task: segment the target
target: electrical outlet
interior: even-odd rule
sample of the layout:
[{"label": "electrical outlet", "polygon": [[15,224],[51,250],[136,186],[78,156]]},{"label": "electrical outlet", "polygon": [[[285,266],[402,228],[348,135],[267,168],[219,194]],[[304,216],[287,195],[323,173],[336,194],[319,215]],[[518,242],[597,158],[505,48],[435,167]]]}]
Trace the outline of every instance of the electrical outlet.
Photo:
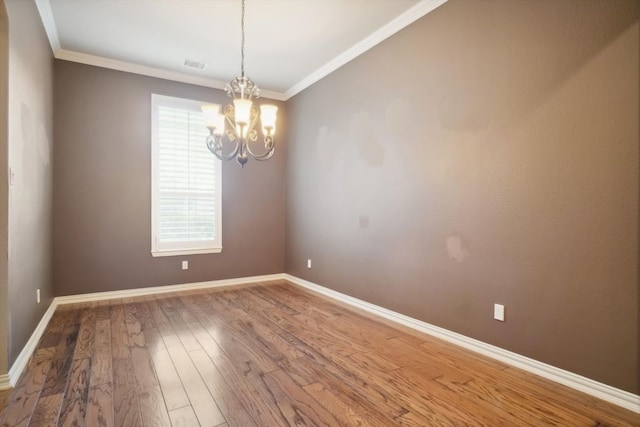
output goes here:
[{"label": "electrical outlet", "polygon": [[182,270],[188,270],[188,262],[189,261],[186,260],[182,261]]},{"label": "electrical outlet", "polygon": [[505,319],[505,309],[504,305],[498,304],[494,304],[494,319],[500,321],[504,321]]},{"label": "electrical outlet", "polygon": [[36,299],[38,305],[41,301],[40,293],[40,289],[37,289],[36,294]]},{"label": "electrical outlet", "polygon": [[308,259],[307,262],[307,268],[310,269],[311,269],[311,259]]}]

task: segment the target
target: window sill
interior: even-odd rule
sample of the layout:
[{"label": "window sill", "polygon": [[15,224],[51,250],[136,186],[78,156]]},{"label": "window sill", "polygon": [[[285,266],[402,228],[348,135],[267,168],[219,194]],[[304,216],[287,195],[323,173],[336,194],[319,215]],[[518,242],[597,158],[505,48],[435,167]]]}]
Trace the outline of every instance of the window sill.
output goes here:
[{"label": "window sill", "polygon": [[153,257],[175,256],[190,255],[199,254],[203,254],[222,253],[222,247],[218,248],[194,249],[168,250],[161,250],[163,251],[156,250],[152,250],[151,253]]}]

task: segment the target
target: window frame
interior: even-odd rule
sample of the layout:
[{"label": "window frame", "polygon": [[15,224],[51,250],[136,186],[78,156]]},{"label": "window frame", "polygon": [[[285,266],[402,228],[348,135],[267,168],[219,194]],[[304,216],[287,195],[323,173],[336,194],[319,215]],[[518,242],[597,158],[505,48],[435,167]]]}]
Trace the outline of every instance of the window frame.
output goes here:
[{"label": "window frame", "polygon": [[[159,243],[158,236],[160,223],[159,204],[160,193],[159,184],[159,131],[158,126],[159,118],[158,111],[159,107],[164,106],[179,108],[191,111],[201,112],[201,106],[208,103],[202,101],[152,94],[151,99],[151,164],[151,178],[152,184],[151,199],[151,223],[151,253],[153,257],[172,256],[199,254],[220,253],[222,249],[222,162],[211,154],[217,164],[215,175],[217,185],[215,195],[215,233],[216,239],[203,241],[189,241],[166,243]],[[205,145],[204,138],[201,144]]]}]

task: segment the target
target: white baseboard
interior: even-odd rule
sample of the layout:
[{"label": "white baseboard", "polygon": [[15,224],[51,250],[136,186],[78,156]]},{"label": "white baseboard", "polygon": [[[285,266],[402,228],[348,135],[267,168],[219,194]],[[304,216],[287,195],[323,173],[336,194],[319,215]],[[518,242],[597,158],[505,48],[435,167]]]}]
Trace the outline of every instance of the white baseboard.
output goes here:
[{"label": "white baseboard", "polygon": [[285,280],[301,287],[326,296],[424,333],[428,334],[556,382],[633,411],[640,414],[640,396],[627,392],[570,372],[503,349],[401,314],[347,295],[291,275],[282,273],[259,276],[144,288],[57,297],[52,302],[40,321],[29,340],[10,369],[8,375],[0,375],[0,390],[14,387],[27,364],[57,306],[67,304],[166,293],[180,291],[241,285],[262,282]]},{"label": "white baseboard", "polygon": [[2,374],[4,375],[0,375],[0,391],[12,388],[12,386],[8,374]]},{"label": "white baseboard", "polygon": [[358,308],[432,336],[442,339],[469,350],[476,352],[569,387],[638,413],[640,413],[640,396],[610,386],[576,374],[503,349],[401,314],[367,302],[285,273],[285,279],[293,284]]},{"label": "white baseboard", "polygon": [[26,344],[11,367],[8,374],[0,375],[0,390],[14,387],[27,364],[58,305],[87,302],[111,299],[149,295],[199,289],[236,286],[240,285],[279,280],[284,280],[285,274],[277,274],[218,280],[202,282],[134,289],[55,297]]},{"label": "white baseboard", "polygon": [[174,292],[209,288],[224,287],[279,280],[284,280],[285,275],[281,273],[276,274],[217,280],[211,281],[162,286],[103,292],[56,297],[53,301],[58,305],[87,302],[111,299],[150,295]]},{"label": "white baseboard", "polygon": [[36,327],[36,328],[9,370],[8,376],[10,387],[15,387],[19,378],[27,364],[51,318],[55,311],[56,305],[54,299]]}]

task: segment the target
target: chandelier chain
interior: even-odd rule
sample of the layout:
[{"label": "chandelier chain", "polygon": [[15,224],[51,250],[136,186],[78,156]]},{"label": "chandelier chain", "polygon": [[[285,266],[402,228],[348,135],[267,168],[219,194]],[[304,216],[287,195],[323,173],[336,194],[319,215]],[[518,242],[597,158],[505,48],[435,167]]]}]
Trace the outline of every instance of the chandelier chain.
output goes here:
[{"label": "chandelier chain", "polygon": [[241,22],[241,76],[244,77],[245,75],[245,68],[244,64],[245,60],[245,0],[242,0],[241,5],[242,3]]}]

